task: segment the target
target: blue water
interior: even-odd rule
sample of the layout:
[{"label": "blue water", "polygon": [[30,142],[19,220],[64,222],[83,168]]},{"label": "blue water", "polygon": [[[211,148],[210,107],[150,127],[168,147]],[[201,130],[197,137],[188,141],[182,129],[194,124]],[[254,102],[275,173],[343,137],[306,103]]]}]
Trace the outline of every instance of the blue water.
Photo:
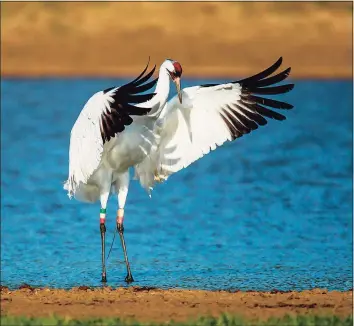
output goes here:
[{"label": "blue water", "polygon": [[[270,121],[268,125],[218,149],[170,178],[167,183],[157,186],[151,200],[136,181],[131,183],[126,209],[125,233],[135,284],[145,286],[214,289],[271,290],[308,289],[316,287],[341,290],[352,289],[352,229],[352,81],[296,81],[295,89],[281,98],[295,105],[295,110],[285,112],[288,119],[282,122]],[[14,288],[25,282],[35,286],[68,287],[82,285],[99,286],[101,269],[100,255],[99,204],[85,204],[69,200],[62,186],[68,172],[68,150],[70,130],[84,103],[95,91],[119,84],[123,81],[109,79],[4,79],[1,86],[1,283]],[[124,286],[125,267],[119,241],[117,238],[107,266],[108,286]],[[107,219],[107,252],[111,241],[115,224],[116,198],[110,198]],[[214,80],[184,80],[184,86],[216,81]]]}]

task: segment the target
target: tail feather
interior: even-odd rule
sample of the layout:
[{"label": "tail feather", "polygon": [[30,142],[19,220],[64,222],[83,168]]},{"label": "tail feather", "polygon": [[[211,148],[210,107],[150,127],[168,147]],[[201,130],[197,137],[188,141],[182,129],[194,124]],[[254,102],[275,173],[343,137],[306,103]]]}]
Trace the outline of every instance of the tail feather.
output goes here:
[{"label": "tail feather", "polygon": [[75,178],[69,178],[64,184],[63,188],[68,191],[68,196],[70,199],[74,198],[79,201],[84,202],[93,203],[100,199],[100,193],[99,189],[96,185],[79,183],[81,184],[77,185],[74,179]]}]

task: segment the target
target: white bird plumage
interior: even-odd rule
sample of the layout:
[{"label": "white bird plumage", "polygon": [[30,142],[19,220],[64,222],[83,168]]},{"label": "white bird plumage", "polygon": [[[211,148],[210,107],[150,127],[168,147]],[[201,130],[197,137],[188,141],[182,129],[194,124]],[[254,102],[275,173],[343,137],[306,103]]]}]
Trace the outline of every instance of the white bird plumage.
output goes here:
[{"label": "white bird plumage", "polygon": [[[160,67],[159,81],[154,94],[146,95],[131,95],[143,100],[149,98],[149,100],[139,102],[124,117],[112,116],[111,120],[117,119],[119,132],[104,141],[102,134],[104,115],[112,113],[112,105],[116,100],[113,96],[126,85],[98,92],[88,100],[76,121],[71,132],[69,156],[69,176],[64,185],[70,198],[74,197],[79,200],[86,202],[96,202],[108,184],[113,185],[122,174],[128,173],[128,168],[142,161],[150,153],[150,148],[155,142],[155,137],[153,133],[153,125],[165,103],[169,93],[169,78],[165,66],[173,65],[168,61]],[[155,68],[143,78],[150,78]],[[139,87],[145,86],[138,82],[136,87],[140,93]],[[155,81],[146,84],[150,88],[154,85]],[[131,107],[130,103],[125,103],[125,106]],[[142,112],[137,108],[146,108]],[[126,123],[121,122],[125,117]],[[146,72],[147,66],[141,75]]]},{"label": "white bird plumage", "polygon": [[[147,67],[139,77],[129,84],[96,93],[87,102],[74,125],[71,133],[69,159],[69,177],[64,187],[69,195],[83,201],[95,202],[100,199],[102,207],[105,211],[109,195],[114,192],[118,193],[118,222],[123,223],[124,208],[129,186],[129,167],[135,168],[135,176],[150,195],[156,182],[163,182],[171,175],[186,167],[227,141],[231,141],[267,123],[265,117],[283,121],[286,117],[268,108],[291,109],[293,105],[257,95],[272,95],[285,93],[294,88],[293,84],[274,86],[288,77],[290,68],[271,76],[281,65],[282,57],[267,69],[253,76],[237,81],[221,84],[210,84],[190,87],[180,90],[180,79],[182,68],[178,62],[168,59],[161,65],[155,91],[148,95],[135,95],[143,91],[147,91],[155,84],[156,80],[145,84],[153,74],[154,69],[144,77]],[[170,89],[170,79],[176,83],[178,94],[167,102]],[[123,237],[123,246],[128,272],[127,280],[132,280]],[[105,279],[104,261],[102,258],[103,268],[102,279]]]},{"label": "white bird plumage", "polygon": [[154,146],[152,150],[142,163],[138,164],[136,168],[138,177],[143,174],[145,177],[140,179],[142,186],[149,191],[152,189],[156,181],[165,181],[170,175],[179,171],[223,144],[227,140],[232,140],[232,134],[222,118],[222,107],[240,98],[240,84],[223,84],[208,88],[204,88],[199,86],[186,88],[182,91],[183,104],[181,104],[176,97],[169,101],[160,116],[155,125],[154,134],[160,137],[158,146]]}]

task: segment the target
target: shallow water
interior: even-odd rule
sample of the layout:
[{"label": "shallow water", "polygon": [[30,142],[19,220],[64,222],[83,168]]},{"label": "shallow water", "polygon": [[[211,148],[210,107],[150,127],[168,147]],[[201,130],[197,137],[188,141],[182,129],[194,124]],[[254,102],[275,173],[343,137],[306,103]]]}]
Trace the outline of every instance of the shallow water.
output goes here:
[{"label": "shallow water", "polygon": [[[270,121],[268,125],[218,149],[170,178],[167,183],[156,187],[151,200],[135,181],[131,183],[126,209],[125,236],[136,285],[144,286],[217,289],[269,290],[274,289],[307,289],[317,287],[341,290],[352,288],[352,86],[351,81],[296,81],[295,89],[281,98],[295,105],[295,110],[285,112],[288,119],[284,122]],[[83,105],[92,93],[123,81],[110,79],[40,79],[36,80],[6,79],[2,81],[1,111],[1,173],[1,284],[16,288],[23,282],[39,286],[66,287],[81,285],[100,286],[100,258],[99,203],[92,205],[69,200],[62,186],[68,172],[68,150],[70,130]],[[108,285],[121,287],[126,273],[118,237],[107,266]],[[115,225],[116,198],[111,198],[108,206],[107,245],[109,249]],[[184,80],[184,86],[212,82],[212,80]]]}]

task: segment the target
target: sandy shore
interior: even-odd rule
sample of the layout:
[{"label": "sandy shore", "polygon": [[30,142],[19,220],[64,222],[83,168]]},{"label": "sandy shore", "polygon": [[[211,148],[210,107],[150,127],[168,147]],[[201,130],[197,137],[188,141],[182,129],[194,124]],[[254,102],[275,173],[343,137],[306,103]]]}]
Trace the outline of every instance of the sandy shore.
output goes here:
[{"label": "sandy shore", "polygon": [[173,2],[136,2],[132,3],[104,2],[33,2],[21,3],[1,2],[1,76],[135,76],[140,73],[151,55],[151,62],[159,65],[165,58],[172,58],[181,62],[186,77],[240,77],[256,73],[274,63],[280,56],[284,56],[284,65],[293,67],[292,77],[319,78],[350,78],[352,74],[352,14],[353,4],[349,2],[321,2],[312,3],[294,2],[211,2],[195,3]]},{"label": "sandy shore", "polygon": [[267,292],[237,292],[190,290],[166,290],[134,287],[113,289],[109,287],[95,289],[84,286],[68,290],[44,288],[42,289],[26,286],[22,289],[11,291],[5,287],[1,288],[1,315],[21,316],[44,317],[54,314],[58,316],[74,318],[105,317],[116,317],[144,322],[164,322],[172,319],[176,321],[184,321],[197,318],[199,316],[218,316],[222,313],[231,313],[251,320],[256,319],[264,320],[270,317],[281,317],[287,314],[292,315],[306,314],[327,315],[336,315],[340,317],[346,317],[352,314],[353,308],[353,291],[342,292],[317,289],[299,292],[281,292],[277,291]]}]

